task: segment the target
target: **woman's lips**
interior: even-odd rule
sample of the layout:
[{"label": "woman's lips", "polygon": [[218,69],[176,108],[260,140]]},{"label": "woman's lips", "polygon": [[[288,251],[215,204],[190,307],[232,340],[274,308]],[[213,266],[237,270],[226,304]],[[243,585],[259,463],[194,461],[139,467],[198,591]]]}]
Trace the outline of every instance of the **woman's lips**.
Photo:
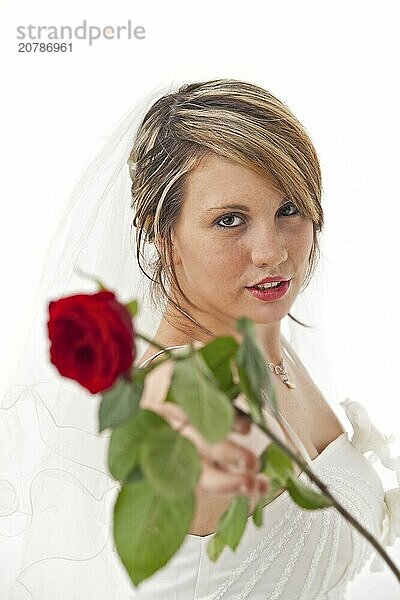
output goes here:
[{"label": "woman's lips", "polygon": [[277,286],[269,288],[263,289],[259,289],[254,287],[250,287],[246,288],[250,293],[258,299],[265,301],[270,301],[277,300],[283,297],[287,292],[291,284],[291,280],[283,281]]}]

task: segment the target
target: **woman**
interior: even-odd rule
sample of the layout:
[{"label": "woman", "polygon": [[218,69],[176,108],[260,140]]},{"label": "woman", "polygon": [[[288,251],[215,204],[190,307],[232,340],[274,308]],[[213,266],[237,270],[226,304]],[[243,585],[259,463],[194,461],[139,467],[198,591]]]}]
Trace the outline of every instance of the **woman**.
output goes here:
[{"label": "woman", "polygon": [[[213,336],[230,335],[238,338],[234,321],[245,314],[255,322],[256,334],[267,364],[286,366],[286,377],[275,376],[276,399],[288,431],[281,436],[308,461],[325,460],[342,449],[342,461],[348,453],[354,459],[354,449],[346,443],[346,433],[292,348],[281,334],[280,325],[315,269],[319,236],[323,223],[320,169],[316,153],[308,134],[286,106],[272,94],[250,83],[227,80],[217,80],[183,86],[178,92],[165,95],[149,109],[135,141],[128,161],[132,168],[132,205],[136,212],[137,248],[143,239],[156,245],[158,258],[153,268],[152,302],[161,293],[166,301],[162,318],[154,338],[157,343],[169,347],[210,341]],[[306,515],[289,504],[287,495],[271,501],[262,532],[248,531],[237,553],[214,565],[202,565],[202,551],[233,496],[244,491],[251,495],[251,512],[269,483],[257,473],[257,456],[266,443],[237,418],[236,431],[220,444],[207,445],[185,421],[185,415],[175,406],[163,402],[173,366],[168,360],[148,376],[141,405],[159,412],[197,445],[202,457],[202,476],[196,489],[197,508],[186,545],[155,581],[143,584],[143,598],[155,598],[157,593],[200,598],[228,598],[260,597],[309,598],[336,590],[338,595],[354,572],[349,552],[350,535],[342,532],[336,515]],[[303,535],[309,519],[316,518],[313,535],[324,528],[341,539],[320,551],[314,546],[306,551],[292,541],[268,568],[263,565],[262,552],[250,567],[243,568],[262,537],[273,530],[275,510],[282,514],[292,512],[303,516]],[[377,476],[370,467],[367,481],[374,489],[375,508],[368,518],[382,517],[379,498],[384,494]],[[162,354],[150,345],[138,363],[143,366]],[[329,559],[331,572],[324,578],[316,566]],[[279,546],[289,529],[282,524],[274,541]],[[266,279],[276,288],[258,289]],[[276,432],[280,425],[265,411]],[[238,432],[247,433],[244,445]],[[356,457],[366,466],[364,457]]]},{"label": "woman", "polygon": [[[315,149],[303,126],[277,97],[257,85],[232,79],[220,79],[183,85],[175,92],[165,93],[144,110],[137,132],[132,137],[132,114],[128,115],[103,152],[103,157],[125,156],[131,177],[131,206],[135,214],[137,264],[151,281],[138,315],[154,322],[154,314],[162,315],[152,339],[167,347],[206,343],[215,336],[231,335],[240,340],[234,320],[245,315],[254,321],[258,344],[271,367],[283,428],[264,406],[269,426],[334,488],[339,500],[379,538],[385,513],[384,492],[379,476],[348,435],[280,330],[282,320],[289,312],[295,300],[308,283],[316,265],[323,222],[320,169]],[[119,489],[108,475],[101,452],[108,437],[93,432],[93,413],[84,402],[77,402],[78,389],[57,380],[58,389],[48,386],[47,403],[43,401],[46,387],[33,397],[41,438],[47,447],[42,462],[21,493],[9,468],[7,493],[12,489],[20,503],[25,497],[35,500],[23,510],[10,509],[8,518],[13,535],[19,535],[17,516],[29,515],[28,523],[19,527],[25,536],[25,551],[13,592],[16,599],[27,593],[42,600],[49,598],[166,599],[193,599],[340,598],[373,549],[333,508],[305,512],[283,491],[264,507],[263,526],[257,529],[250,519],[236,552],[227,549],[214,564],[206,557],[206,544],[232,497],[243,491],[251,496],[251,510],[268,489],[268,478],[257,474],[258,456],[269,441],[245,416],[237,416],[233,430],[225,441],[211,446],[187,423],[180,408],[163,402],[173,364],[166,360],[148,376],[140,405],[160,413],[195,443],[202,458],[202,474],[196,490],[196,514],[184,543],[166,566],[134,589],[110,543],[110,495]],[[53,295],[65,290],[71,264],[97,256],[86,270],[132,293],[128,252],[123,252],[126,179],[118,159],[109,170],[95,159],[75,192],[76,228],[68,226],[68,242],[61,245],[58,260],[51,265]],[[95,197],[95,219],[99,220],[104,208],[104,223],[90,248],[83,233],[92,229],[91,203]],[[141,366],[157,359],[156,347],[149,345],[137,363]],[[11,416],[21,399],[11,390],[3,405]],[[352,402],[347,415],[359,416],[362,406]],[[90,226],[78,235],[85,213]],[[85,183],[87,206],[80,196]],[[97,185],[98,197],[90,186]]]},{"label": "woman", "polygon": [[[267,175],[261,176],[253,172],[250,168],[214,154],[210,155],[186,176],[182,202],[172,235],[173,256],[167,263],[173,266],[182,291],[200,306],[190,314],[215,335],[230,335],[239,338],[233,322],[243,314],[255,320],[257,335],[267,363],[281,364],[283,357],[280,322],[289,311],[303,283],[313,245],[314,229],[311,218],[302,214],[294,203],[288,200]],[[283,413],[299,433],[308,454],[314,457],[344,430],[303,367],[289,359],[289,378],[297,387],[289,389],[280,377],[276,377],[277,398]],[[233,443],[224,442],[209,449],[208,459],[204,464],[200,490],[210,485],[213,493],[238,493],[240,484],[253,483],[254,477],[232,475],[212,465],[212,459],[237,463],[241,459],[253,469],[257,463],[254,453],[242,450]],[[183,314],[170,301],[155,336],[158,345],[171,346],[210,341],[213,336]],[[154,371],[147,379],[148,390],[142,399],[142,406],[153,409],[161,407],[164,417],[173,409],[162,401],[170,368],[166,365]],[[229,496],[222,501],[205,495],[200,498],[204,506],[204,515],[200,503],[196,531],[203,535],[215,530],[217,518],[229,502]],[[266,278],[284,279],[277,287],[259,291],[252,285]],[[188,315],[191,307],[177,294],[173,299]],[[239,212],[228,212],[227,202],[247,205]],[[141,365],[150,361],[154,352],[150,346],[139,361]],[[262,485],[263,477],[258,475],[257,479]],[[161,232],[160,240],[167,235]],[[266,491],[263,485],[258,491]]]}]

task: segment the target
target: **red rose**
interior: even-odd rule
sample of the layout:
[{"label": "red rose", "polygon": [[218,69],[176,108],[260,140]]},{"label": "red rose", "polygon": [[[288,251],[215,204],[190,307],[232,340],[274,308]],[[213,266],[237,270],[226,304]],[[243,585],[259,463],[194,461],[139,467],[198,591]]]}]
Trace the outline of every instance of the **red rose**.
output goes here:
[{"label": "red rose", "polygon": [[113,292],[101,291],[93,294],[78,294],[49,302],[48,336],[51,342],[50,359],[61,375],[75,380],[94,394],[111,387],[117,377],[126,372],[131,366],[135,358],[136,350],[132,318],[126,307],[117,301]]}]

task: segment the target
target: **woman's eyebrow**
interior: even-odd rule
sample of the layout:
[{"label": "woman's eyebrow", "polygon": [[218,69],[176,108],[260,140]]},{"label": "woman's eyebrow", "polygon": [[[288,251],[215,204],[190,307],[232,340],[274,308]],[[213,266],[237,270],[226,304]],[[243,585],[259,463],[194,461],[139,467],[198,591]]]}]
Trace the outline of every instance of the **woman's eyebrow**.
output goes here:
[{"label": "woman's eyebrow", "polygon": [[[246,205],[242,204],[229,204],[227,205],[223,205],[209,208],[206,212],[209,212],[217,210],[226,209],[234,209],[246,211],[250,212],[251,208]],[[284,197],[283,198],[280,202],[282,204],[288,198]]]},{"label": "woman's eyebrow", "polygon": [[210,208],[206,211],[208,212],[216,210],[227,209],[235,209],[247,211],[250,211],[250,208],[248,206],[241,204],[230,204],[228,205],[224,205]]}]

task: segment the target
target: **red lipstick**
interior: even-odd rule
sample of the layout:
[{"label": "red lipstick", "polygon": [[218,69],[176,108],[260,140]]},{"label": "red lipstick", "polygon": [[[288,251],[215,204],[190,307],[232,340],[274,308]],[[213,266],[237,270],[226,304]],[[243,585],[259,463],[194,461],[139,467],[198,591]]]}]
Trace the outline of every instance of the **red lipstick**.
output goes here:
[{"label": "red lipstick", "polygon": [[257,282],[251,286],[248,287],[253,287],[260,284],[273,282],[280,281],[286,281],[290,279],[285,277],[278,275],[279,276],[271,277],[267,277]]},{"label": "red lipstick", "polygon": [[[246,287],[253,296],[260,300],[265,301],[270,301],[277,300],[283,297],[287,292],[289,288],[291,283],[291,279],[286,279],[280,276],[270,277],[265,278],[253,286]],[[270,283],[273,282],[278,282],[280,283],[276,286],[264,289],[260,289],[254,286],[266,283]]]}]

